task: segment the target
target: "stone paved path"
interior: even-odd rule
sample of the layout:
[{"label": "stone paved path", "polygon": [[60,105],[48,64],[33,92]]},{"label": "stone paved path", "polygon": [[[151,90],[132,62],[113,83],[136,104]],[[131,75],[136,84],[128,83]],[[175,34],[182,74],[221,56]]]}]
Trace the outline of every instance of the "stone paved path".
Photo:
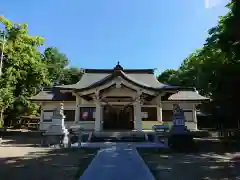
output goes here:
[{"label": "stone paved path", "polygon": [[133,148],[125,146],[117,146],[109,148],[104,148],[100,150],[88,168],[80,178],[80,180],[91,180],[95,179],[102,180],[136,180],[134,179],[141,180],[154,180],[154,178],[152,174],[143,160],[135,148]]}]

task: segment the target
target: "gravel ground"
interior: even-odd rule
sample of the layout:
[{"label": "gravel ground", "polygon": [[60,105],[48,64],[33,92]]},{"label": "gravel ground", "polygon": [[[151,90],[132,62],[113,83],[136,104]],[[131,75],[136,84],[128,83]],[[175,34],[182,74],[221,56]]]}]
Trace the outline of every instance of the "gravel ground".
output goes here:
[{"label": "gravel ground", "polygon": [[28,139],[27,141],[24,139],[18,138],[18,141],[14,140],[3,140],[0,149],[0,179],[17,180],[15,179],[33,180],[31,179],[40,180],[68,180],[79,179],[80,176],[90,163],[96,152],[96,150],[72,149],[64,149],[44,148],[38,147],[38,144],[32,143],[33,139]]},{"label": "gravel ground", "polygon": [[199,151],[195,153],[173,153],[168,152],[162,153],[151,150],[139,150],[140,154],[143,158],[156,178],[156,180],[164,179],[169,180],[226,180],[235,180],[240,179],[240,158],[239,149],[236,145],[230,146],[225,145],[220,142],[208,141],[203,140],[196,143],[199,144]]},{"label": "gravel ground", "polygon": [[[17,180],[15,179],[33,180],[31,179],[40,180],[70,180],[79,179],[79,178],[87,167],[96,153],[96,150],[72,149],[65,149],[43,148],[39,147],[40,140],[37,138],[23,137],[16,137],[12,138],[5,138],[0,145],[0,179]],[[145,161],[155,176],[157,180],[163,179],[170,180],[199,180],[203,179],[214,180],[233,180],[240,179],[240,167],[239,160],[240,155],[236,158],[236,151],[234,150],[227,152],[218,144],[211,147],[214,143],[209,141],[207,145],[205,141],[200,147],[206,147],[207,150],[192,154],[166,153],[167,154],[151,151],[139,151]]]},{"label": "gravel ground", "polygon": [[175,179],[184,180],[203,180],[201,179],[210,180],[233,180],[240,179],[240,167],[233,162],[231,162],[227,156],[222,156],[215,154],[216,155],[210,154],[168,154],[170,155],[152,154],[150,155],[142,154],[142,156],[156,178],[156,180],[164,179],[171,180],[177,180]]}]

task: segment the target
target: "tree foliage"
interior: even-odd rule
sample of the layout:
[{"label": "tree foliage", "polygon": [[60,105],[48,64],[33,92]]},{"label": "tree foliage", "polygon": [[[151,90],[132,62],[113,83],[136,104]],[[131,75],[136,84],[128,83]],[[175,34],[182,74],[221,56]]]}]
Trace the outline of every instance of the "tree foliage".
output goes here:
[{"label": "tree foliage", "polygon": [[158,76],[158,80],[162,82],[162,83],[174,85],[178,85],[180,84],[178,76],[178,71],[177,71],[173,69],[168,69],[166,70]]},{"label": "tree foliage", "polygon": [[[28,28],[26,24],[20,24],[14,23],[10,21],[3,17],[0,17],[0,22],[5,26],[4,32],[6,39],[4,50],[3,66],[1,80],[1,90],[7,95],[2,97],[1,98],[5,105],[9,107],[9,111],[13,114],[18,113],[22,113],[26,109],[33,104],[27,99],[41,89],[41,86],[48,84],[49,82],[46,76],[47,71],[46,66],[41,59],[41,54],[38,50],[38,48],[43,42],[43,38],[36,36],[30,36],[28,33]],[[8,96],[10,101],[5,100]],[[10,97],[13,95],[14,98]],[[5,99],[2,98],[5,97]]]},{"label": "tree foliage", "polygon": [[206,40],[206,42],[202,48],[191,54],[186,58],[177,70],[166,70],[158,77],[159,81],[185,86],[192,86],[197,88],[200,93],[211,98],[212,102],[208,104],[207,109],[212,113],[226,124],[230,122],[235,122],[240,119],[240,116],[238,112],[238,105],[240,101],[240,59],[240,30],[239,26],[240,20],[240,10],[239,1],[234,0],[227,5],[229,12],[224,16],[220,17],[218,25],[209,30],[209,35]]},{"label": "tree foliage", "polygon": [[81,78],[82,74],[82,72],[79,68],[71,67],[69,68],[67,68],[63,69],[61,76],[59,80],[59,84],[61,85],[66,84],[64,85],[69,84],[74,84],[78,82]]},{"label": "tree foliage", "polygon": [[51,86],[56,85],[69,84],[73,84],[77,83],[80,79],[82,74],[80,69],[78,68],[71,67],[69,68],[66,66],[70,63],[69,62],[68,58],[55,47],[50,47],[46,49],[45,50],[43,54],[43,60],[46,65],[47,65],[48,73],[48,77],[51,83],[52,83]]},{"label": "tree foliage", "polygon": [[[1,119],[3,113],[7,114],[9,117],[26,114],[38,114],[38,106],[30,101],[29,98],[39,92],[43,86],[52,86],[53,84],[66,83],[75,83],[81,76],[80,70],[76,68],[66,68],[69,62],[67,58],[63,53],[59,52],[57,48],[53,47],[46,48],[43,54],[39,51],[39,47],[43,45],[44,41],[43,37],[29,35],[27,24],[20,24],[12,22],[1,16],[0,19],[0,24],[4,26],[4,29],[0,29],[0,33],[4,33],[5,37],[5,42],[1,38],[0,45],[0,53],[2,50],[4,55],[3,62],[2,75],[0,78],[0,105]],[[2,47],[4,42],[4,49]]]},{"label": "tree foliage", "polygon": [[48,75],[48,76],[50,80],[53,84],[59,84],[59,82],[61,79],[63,75],[63,71],[66,66],[67,66],[69,62],[67,58],[63,53],[59,52],[59,50],[55,47],[50,47],[46,49],[45,50],[43,54],[43,60],[46,65],[47,63]]},{"label": "tree foliage", "polygon": [[3,114],[6,109],[12,105],[10,104],[14,102],[14,98],[13,93],[10,88],[1,88],[0,91],[1,96],[0,101],[0,121],[4,120],[3,119]]}]

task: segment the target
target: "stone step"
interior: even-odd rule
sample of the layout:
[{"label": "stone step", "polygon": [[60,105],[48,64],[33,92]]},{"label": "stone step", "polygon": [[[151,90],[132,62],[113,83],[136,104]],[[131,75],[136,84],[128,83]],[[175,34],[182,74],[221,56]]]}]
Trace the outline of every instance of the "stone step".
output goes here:
[{"label": "stone step", "polygon": [[98,137],[92,136],[90,140],[90,142],[144,142],[146,141],[145,137],[123,137],[119,138],[113,137]]},{"label": "stone step", "polygon": [[143,142],[147,141],[147,137],[145,133],[127,132],[93,132],[90,139],[90,142]]}]

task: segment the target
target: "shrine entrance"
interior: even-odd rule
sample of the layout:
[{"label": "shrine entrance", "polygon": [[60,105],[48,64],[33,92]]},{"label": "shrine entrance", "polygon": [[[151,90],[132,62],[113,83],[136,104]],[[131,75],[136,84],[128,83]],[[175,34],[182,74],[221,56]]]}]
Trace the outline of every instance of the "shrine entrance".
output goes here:
[{"label": "shrine entrance", "polygon": [[113,106],[106,105],[103,109],[103,130],[130,130],[134,129],[134,118],[133,113],[134,113],[132,105],[126,106]]}]

